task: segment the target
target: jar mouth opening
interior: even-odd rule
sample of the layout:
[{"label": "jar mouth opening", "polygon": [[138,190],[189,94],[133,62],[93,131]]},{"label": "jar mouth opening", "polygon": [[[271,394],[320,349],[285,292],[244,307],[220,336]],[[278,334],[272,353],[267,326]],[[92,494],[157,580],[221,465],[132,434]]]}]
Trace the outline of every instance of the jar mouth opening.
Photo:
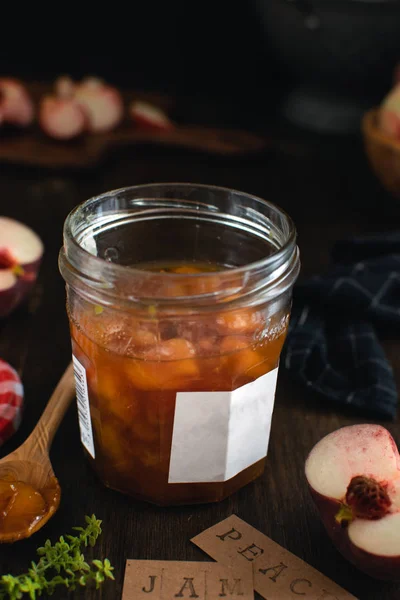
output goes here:
[{"label": "jar mouth opening", "polygon": [[[286,252],[292,247],[296,240],[296,233],[293,221],[289,215],[281,208],[257,196],[249,194],[230,188],[200,184],[170,183],[160,183],[158,184],[146,184],[135,186],[119,188],[113,190],[90,198],[74,208],[67,217],[64,226],[64,235],[78,250],[83,252],[100,264],[106,263],[106,260],[90,252],[77,240],[76,235],[72,230],[71,222],[80,213],[90,206],[110,197],[116,194],[123,194],[131,192],[140,191],[146,192],[147,189],[163,189],[167,186],[178,190],[190,186],[205,190],[229,193],[235,193],[241,196],[250,198],[267,206],[273,210],[279,211],[286,221],[288,229],[288,234],[284,243],[267,257],[236,267],[234,266],[221,269],[220,274],[226,272],[239,274],[248,269],[254,267],[254,268],[265,267],[275,262],[278,257]],[[126,266],[113,262],[112,265],[116,272],[123,274],[130,274],[141,275],[147,270],[133,266]],[[178,280],[183,276],[178,273],[164,273],[163,276],[167,276]],[[212,275],[212,273],[202,273],[189,275],[194,278]],[[143,198],[144,202],[153,199],[145,196]],[[163,198],[159,197],[156,199],[160,200]],[[172,200],[168,197],[168,201]]]},{"label": "jar mouth opening", "polygon": [[[256,196],[226,187],[187,183],[158,183],[118,188],[90,198],[77,206],[67,216],[64,226],[64,246],[60,254],[60,260],[72,267],[76,277],[91,285],[102,287],[104,293],[110,294],[116,287],[116,282],[146,281],[151,277],[153,291],[148,295],[144,289],[129,290],[128,301],[139,300],[146,302],[147,297],[154,301],[176,301],[182,297],[171,298],[162,294],[166,281],[176,283],[183,281],[210,282],[216,275],[225,283],[225,293],[219,290],[220,299],[239,292],[251,277],[260,278],[262,273],[270,273],[269,280],[275,280],[288,271],[288,265],[297,261],[296,231],[290,216],[279,207]],[[271,244],[269,254],[237,266],[219,265],[218,271],[203,271],[199,273],[185,273],[159,272],[140,266],[121,264],[97,255],[94,243],[94,232],[120,226],[126,217],[133,214],[135,219],[146,221],[176,217],[184,208],[187,221],[199,221],[203,218],[217,221],[228,216],[239,228],[251,224],[252,234],[268,240]],[[229,196],[234,207],[235,199],[248,202],[248,207],[244,203],[241,212],[238,205],[235,209],[237,214],[229,215],[217,204],[212,203],[214,197]],[[206,286],[208,291],[203,294],[205,301],[218,301],[215,290]],[[100,205],[114,200],[115,210],[110,206],[104,212]],[[262,210],[275,215],[276,222],[262,214]],[[116,293],[125,297],[123,286]],[[65,268],[61,271],[66,281]],[[186,298],[194,299],[190,293]]]}]

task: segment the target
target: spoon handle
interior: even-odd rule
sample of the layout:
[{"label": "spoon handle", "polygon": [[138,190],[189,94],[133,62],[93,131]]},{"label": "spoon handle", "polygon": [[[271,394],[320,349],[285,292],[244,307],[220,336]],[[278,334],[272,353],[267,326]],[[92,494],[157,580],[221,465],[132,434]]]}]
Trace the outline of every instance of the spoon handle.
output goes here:
[{"label": "spoon handle", "polygon": [[75,395],[75,385],[72,361],[68,366],[58,383],[52,394],[40,419],[36,426],[21,448],[22,454],[29,454],[31,460],[35,454],[39,456],[47,452],[50,448],[55,434],[64,416],[66,411]]}]

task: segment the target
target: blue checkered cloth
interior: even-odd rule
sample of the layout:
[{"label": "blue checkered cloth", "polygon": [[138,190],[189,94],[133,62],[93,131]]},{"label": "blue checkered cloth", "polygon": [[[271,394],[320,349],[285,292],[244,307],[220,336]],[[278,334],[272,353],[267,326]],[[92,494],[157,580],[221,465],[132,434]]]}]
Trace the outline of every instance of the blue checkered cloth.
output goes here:
[{"label": "blue checkered cloth", "polygon": [[390,331],[391,337],[400,337],[400,231],[389,234],[350,239],[337,243],[332,251],[333,264],[326,274],[315,276],[295,286],[292,313],[288,335],[283,351],[281,364],[298,380],[322,396],[338,404],[354,406],[368,416],[396,418],[398,396],[393,372],[379,339],[385,332]]}]

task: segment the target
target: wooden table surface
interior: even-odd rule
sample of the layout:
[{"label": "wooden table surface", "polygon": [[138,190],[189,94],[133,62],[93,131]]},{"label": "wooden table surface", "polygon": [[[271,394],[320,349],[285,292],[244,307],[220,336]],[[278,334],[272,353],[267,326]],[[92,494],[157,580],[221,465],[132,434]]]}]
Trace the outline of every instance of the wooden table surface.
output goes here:
[{"label": "wooden table surface", "polygon": [[[0,323],[0,357],[10,362],[20,372],[25,389],[25,414],[20,430],[0,451],[2,457],[23,441],[36,423],[54,387],[71,357],[69,333],[65,309],[64,283],[58,271],[57,258],[62,241],[62,222],[71,208],[88,197],[113,188],[149,182],[182,181],[222,185],[253,193],[279,204],[293,217],[297,227],[302,260],[302,278],[327,266],[330,249],[334,241],[348,234],[394,229],[400,213],[370,172],[362,148],[361,140],[328,139],[301,134],[285,130],[283,137],[274,133],[275,147],[261,154],[244,159],[210,157],[200,153],[153,147],[123,151],[101,167],[87,172],[58,172],[0,165],[0,198],[2,214],[22,220],[39,233],[45,243],[45,255],[37,286],[29,304]],[[69,597],[120,599],[126,558],[206,560],[206,556],[190,542],[190,538],[233,513],[245,520],[337,582],[360,599],[392,600],[400,598],[400,585],[376,581],[361,573],[343,559],[327,538],[307,491],[304,475],[304,460],[312,445],[327,433],[343,425],[367,421],[363,415],[331,405],[292,383],[288,374],[280,370],[266,473],[258,480],[219,504],[170,508],[160,508],[137,502],[103,487],[84,460],[79,437],[76,405],[71,406],[54,440],[51,457],[63,491],[60,509],[43,530],[28,540],[0,548],[0,574],[24,572],[35,557],[35,549],[49,537],[54,540],[83,522],[84,515],[94,513],[103,520],[103,534],[96,547],[96,554],[110,559],[115,568],[116,582],[108,584],[98,592],[86,590],[75,593]],[[398,378],[400,374],[400,340],[385,340],[385,346]],[[397,422],[382,422],[400,443],[400,426]],[[62,590],[54,598],[66,598],[66,592]]]}]

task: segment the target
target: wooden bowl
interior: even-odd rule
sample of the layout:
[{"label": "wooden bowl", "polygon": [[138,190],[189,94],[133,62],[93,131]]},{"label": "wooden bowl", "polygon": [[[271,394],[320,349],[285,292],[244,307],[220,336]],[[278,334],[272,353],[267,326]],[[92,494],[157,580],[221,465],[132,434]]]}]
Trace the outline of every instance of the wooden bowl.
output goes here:
[{"label": "wooden bowl", "polygon": [[382,133],[378,126],[378,108],[374,108],[365,113],[362,122],[362,128],[365,150],[373,170],[380,181],[387,191],[400,200],[400,141],[395,140]]}]

